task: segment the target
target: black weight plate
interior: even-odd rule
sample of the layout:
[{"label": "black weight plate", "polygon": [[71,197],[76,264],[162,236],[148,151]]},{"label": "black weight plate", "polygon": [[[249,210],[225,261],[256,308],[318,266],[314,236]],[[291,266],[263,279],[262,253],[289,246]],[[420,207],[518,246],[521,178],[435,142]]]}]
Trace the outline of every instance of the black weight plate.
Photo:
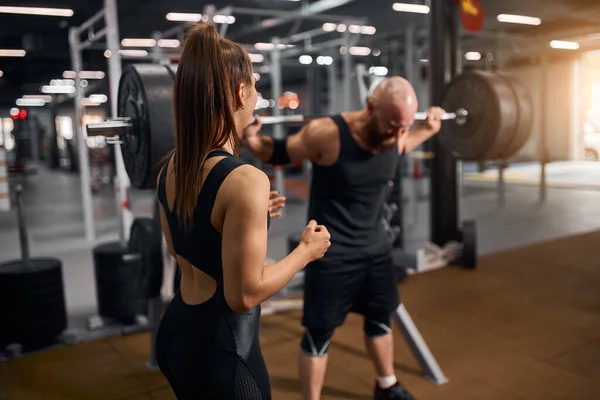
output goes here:
[{"label": "black weight plate", "polygon": [[173,75],[169,66],[152,64],[132,64],[124,68],[120,81],[118,99],[118,117],[131,117],[134,127],[131,133],[122,137],[123,142],[121,148],[126,169],[132,185],[139,189],[151,189],[156,187],[156,181],[160,167],[159,163],[170,150],[174,148],[172,103]]},{"label": "black weight plate", "polygon": [[443,146],[456,158],[467,161],[473,161],[494,158],[499,153],[498,149],[504,149],[512,139],[517,122],[517,107],[512,90],[504,79],[490,72],[482,71],[469,71],[457,76],[449,82],[445,89],[441,106],[450,113],[463,107],[469,113],[465,125],[460,125],[455,121],[444,121],[440,135]]},{"label": "black weight plate", "polygon": [[33,258],[27,266],[20,260],[0,263],[0,326],[0,348],[12,343],[20,343],[25,349],[34,349],[53,343],[67,327],[67,318],[62,271],[62,264],[60,260],[51,258]]},{"label": "black weight plate", "polygon": [[146,315],[148,310],[147,285],[145,279],[145,271],[141,256],[130,252],[128,246],[124,246],[118,242],[111,242],[93,248],[94,267],[98,310],[99,315],[106,318],[113,318],[120,322],[129,323],[133,321],[136,315]]},{"label": "black weight plate", "polygon": [[510,74],[502,73],[501,76],[505,78],[513,91],[516,98],[518,109],[518,121],[515,135],[510,143],[502,155],[502,158],[507,159],[511,157],[521,150],[528,140],[533,126],[534,118],[534,110],[532,97],[529,91],[519,79]]},{"label": "black weight plate", "polygon": [[461,263],[464,268],[475,269],[477,266],[477,246],[476,225],[475,221],[466,221],[463,223],[462,234],[462,238],[463,246],[461,259],[462,263]]},{"label": "black weight plate", "polygon": [[147,286],[146,297],[153,298],[160,296],[163,278],[163,261],[161,236],[160,226],[157,220],[150,218],[136,218],[131,226],[129,244],[129,249],[131,253],[140,253],[145,272],[144,280]]}]

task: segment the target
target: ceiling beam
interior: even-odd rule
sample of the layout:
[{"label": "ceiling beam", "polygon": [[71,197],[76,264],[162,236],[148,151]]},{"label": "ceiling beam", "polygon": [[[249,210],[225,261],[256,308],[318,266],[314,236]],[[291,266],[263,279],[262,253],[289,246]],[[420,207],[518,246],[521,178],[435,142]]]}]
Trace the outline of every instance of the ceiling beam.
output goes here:
[{"label": "ceiling beam", "polygon": [[244,28],[237,34],[232,36],[233,38],[242,36],[246,36],[279,26],[299,19],[303,19],[345,5],[354,1],[355,0],[319,0],[302,7],[298,10],[290,12],[286,16],[277,18],[270,20],[266,24],[264,20],[259,23]]}]

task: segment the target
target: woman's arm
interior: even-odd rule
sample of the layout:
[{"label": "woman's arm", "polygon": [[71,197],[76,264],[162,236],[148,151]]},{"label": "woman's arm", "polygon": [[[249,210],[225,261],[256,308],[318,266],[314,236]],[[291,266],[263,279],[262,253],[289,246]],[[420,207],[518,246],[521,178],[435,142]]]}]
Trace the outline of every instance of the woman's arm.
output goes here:
[{"label": "woman's arm", "polygon": [[280,261],[264,266],[267,250],[267,216],[269,204],[270,182],[267,176],[261,171],[251,166],[241,166],[232,172],[224,182],[219,195],[224,194],[226,207],[222,231],[222,254],[225,298],[232,309],[237,312],[247,311],[274,295],[286,285],[288,281],[310,261],[310,252],[306,247],[301,245]]}]

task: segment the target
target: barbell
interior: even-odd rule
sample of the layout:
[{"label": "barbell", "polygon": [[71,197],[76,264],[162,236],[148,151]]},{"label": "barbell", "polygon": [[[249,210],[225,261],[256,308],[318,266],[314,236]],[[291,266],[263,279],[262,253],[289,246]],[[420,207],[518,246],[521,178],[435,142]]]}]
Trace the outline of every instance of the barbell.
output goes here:
[{"label": "barbell", "polygon": [[[477,161],[509,158],[521,149],[528,139],[533,123],[533,107],[531,97],[527,89],[513,76],[485,71],[468,71],[456,76],[446,85],[440,106],[446,110],[456,110],[443,115],[442,120],[449,121],[443,124],[439,136],[444,148],[456,158],[465,161]],[[104,136],[110,141],[120,141],[125,166],[132,185],[139,189],[155,189],[161,160],[174,146],[172,96],[176,66],[149,64],[132,64],[124,68],[120,81],[117,99],[118,117],[86,126],[87,136]],[[260,117],[264,125],[280,124],[297,125],[324,116],[290,115]],[[416,113],[415,120],[426,119],[426,113]]]}]

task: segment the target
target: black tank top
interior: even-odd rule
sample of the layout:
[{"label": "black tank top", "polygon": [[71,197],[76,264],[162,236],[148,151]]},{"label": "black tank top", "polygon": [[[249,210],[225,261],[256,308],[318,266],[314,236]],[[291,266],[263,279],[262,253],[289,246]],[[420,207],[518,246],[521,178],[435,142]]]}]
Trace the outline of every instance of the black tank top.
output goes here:
[{"label": "black tank top", "polygon": [[[216,296],[224,300],[223,285],[222,248],[222,240],[221,233],[214,228],[211,222],[211,216],[215,200],[220,187],[231,171],[245,163],[224,150],[215,150],[209,153],[208,158],[219,156],[226,156],[222,160],[218,161],[208,173],[198,196],[194,216],[193,226],[190,230],[182,229],[176,213],[169,210],[166,194],[166,172],[168,168],[168,162],[161,172],[158,189],[158,198],[164,209],[166,216],[175,253],[189,262],[196,268],[213,278],[217,284]],[[270,224],[269,213],[267,215],[269,226]]]},{"label": "black tank top", "polygon": [[331,246],[325,257],[352,249],[389,251],[391,244],[386,238],[382,219],[383,204],[387,199],[390,182],[395,176],[399,157],[397,147],[375,154],[361,148],[352,135],[349,127],[340,114],[331,117],[339,129],[340,150],[338,160],[330,166],[313,165],[308,218],[316,220],[318,224],[325,225],[331,234]]}]

